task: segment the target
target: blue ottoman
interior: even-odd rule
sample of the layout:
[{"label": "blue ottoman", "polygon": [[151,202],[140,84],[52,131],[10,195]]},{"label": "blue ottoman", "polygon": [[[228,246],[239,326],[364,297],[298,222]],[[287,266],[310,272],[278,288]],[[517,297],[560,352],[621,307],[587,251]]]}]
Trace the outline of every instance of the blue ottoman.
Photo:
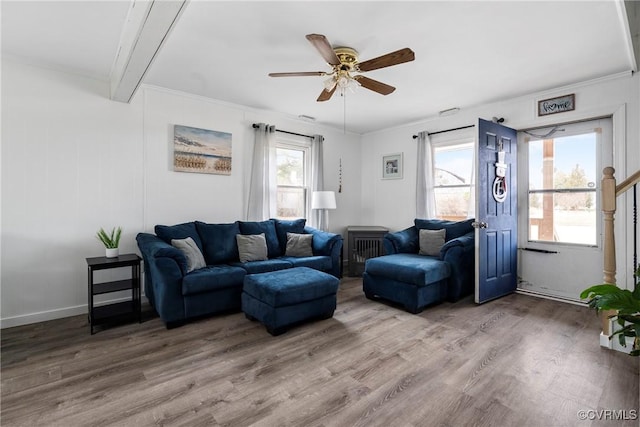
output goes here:
[{"label": "blue ottoman", "polygon": [[242,310],[248,319],[257,320],[266,326],[268,332],[274,336],[283,333],[292,325],[311,319],[318,318],[323,319],[332,317],[336,306],[336,295],[339,283],[339,279],[329,274],[306,267],[298,267],[289,269],[250,275],[245,276],[242,295]]}]

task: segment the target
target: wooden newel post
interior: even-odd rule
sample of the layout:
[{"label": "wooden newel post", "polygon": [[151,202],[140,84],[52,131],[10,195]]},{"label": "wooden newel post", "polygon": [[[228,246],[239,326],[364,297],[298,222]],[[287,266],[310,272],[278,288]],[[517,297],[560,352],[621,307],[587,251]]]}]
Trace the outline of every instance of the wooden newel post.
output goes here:
[{"label": "wooden newel post", "polygon": [[[601,182],[602,200],[602,207],[604,223],[604,240],[603,244],[604,262],[603,267],[604,283],[612,284],[616,284],[616,262],[615,249],[614,226],[614,216],[616,209],[616,181],[614,176],[615,170],[613,167],[605,167],[603,171],[603,177]],[[602,317],[603,333],[610,335],[608,316],[616,313],[611,310],[606,312],[602,312]]]}]

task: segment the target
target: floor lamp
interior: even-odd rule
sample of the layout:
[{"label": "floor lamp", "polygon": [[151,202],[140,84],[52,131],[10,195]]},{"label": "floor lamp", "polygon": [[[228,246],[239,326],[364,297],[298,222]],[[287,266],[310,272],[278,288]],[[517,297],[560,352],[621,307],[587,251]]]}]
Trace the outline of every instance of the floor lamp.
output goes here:
[{"label": "floor lamp", "polygon": [[311,207],[312,209],[321,210],[321,213],[319,222],[318,227],[320,230],[327,231],[329,230],[329,219],[328,210],[332,209],[336,209],[336,204],[335,193],[332,191],[314,191],[312,194],[312,200]]}]

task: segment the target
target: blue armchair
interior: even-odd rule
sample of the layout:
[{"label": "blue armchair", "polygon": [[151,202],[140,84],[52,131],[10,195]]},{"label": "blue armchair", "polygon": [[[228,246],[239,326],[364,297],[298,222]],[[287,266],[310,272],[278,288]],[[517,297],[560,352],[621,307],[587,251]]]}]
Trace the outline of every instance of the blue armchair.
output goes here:
[{"label": "blue armchair", "polygon": [[[367,260],[363,277],[363,289],[367,298],[372,299],[380,298],[400,304],[409,312],[420,313],[426,306],[447,300],[456,301],[472,293],[474,289],[475,267],[475,245],[474,238],[475,232],[471,224],[473,220],[452,221],[415,219],[415,225],[406,229],[385,235],[383,242],[385,255]],[[419,255],[419,229],[439,230],[446,229],[445,241],[438,256]]]}]

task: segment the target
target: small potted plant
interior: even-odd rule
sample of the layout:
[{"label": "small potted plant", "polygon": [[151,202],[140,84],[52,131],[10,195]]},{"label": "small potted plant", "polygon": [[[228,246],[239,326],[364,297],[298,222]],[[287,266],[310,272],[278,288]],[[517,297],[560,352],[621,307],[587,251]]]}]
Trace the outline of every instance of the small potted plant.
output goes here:
[{"label": "small potted plant", "polygon": [[610,339],[617,335],[621,346],[626,347],[626,338],[628,337],[633,340],[632,348],[629,354],[632,356],[640,356],[640,265],[635,272],[635,285],[633,291],[622,289],[612,284],[606,284],[596,285],[586,289],[580,295],[581,299],[589,298],[589,306],[598,312],[606,310],[616,310],[615,319],[620,327],[611,334]]},{"label": "small potted plant", "polygon": [[122,231],[122,227],[112,228],[110,235],[102,228],[98,231],[96,236],[104,245],[106,249],[106,258],[113,258],[118,257],[119,253],[119,243]]}]

